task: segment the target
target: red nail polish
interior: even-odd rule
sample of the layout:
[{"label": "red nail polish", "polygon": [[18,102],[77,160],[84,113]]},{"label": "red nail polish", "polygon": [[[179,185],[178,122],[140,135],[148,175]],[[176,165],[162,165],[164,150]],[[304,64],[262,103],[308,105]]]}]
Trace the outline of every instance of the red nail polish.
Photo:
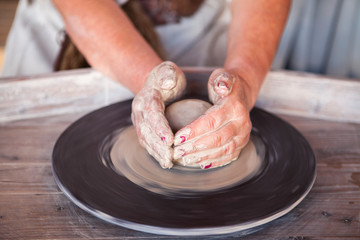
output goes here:
[{"label": "red nail polish", "polygon": [[185,155],[185,150],[183,149],[179,149],[175,151],[182,157]]},{"label": "red nail polish", "polygon": [[209,168],[213,165],[212,164],[211,162],[210,164],[204,167],[204,169],[208,169]]},{"label": "red nail polish", "polygon": [[217,83],[217,87],[224,87],[229,88],[227,83],[222,81],[220,81]]},{"label": "red nail polish", "polygon": [[182,139],[181,143],[184,143],[186,140],[185,136],[180,136],[181,140]]}]

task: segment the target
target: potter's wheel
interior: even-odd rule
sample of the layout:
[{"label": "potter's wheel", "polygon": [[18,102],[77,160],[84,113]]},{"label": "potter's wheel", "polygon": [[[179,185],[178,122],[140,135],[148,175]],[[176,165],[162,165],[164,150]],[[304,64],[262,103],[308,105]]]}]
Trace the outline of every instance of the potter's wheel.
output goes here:
[{"label": "potter's wheel", "polygon": [[[57,184],[69,199],[86,211],[106,221],[125,227],[150,233],[176,235],[205,235],[229,233],[251,229],[273,220],[285,214],[298,205],[310,190],[315,179],[316,167],[315,158],[310,146],[300,133],[287,123],[272,115],[256,108],[251,111],[251,118],[253,126],[249,155],[255,153],[261,160],[259,168],[249,176],[237,177],[236,173],[238,161],[222,168],[207,170],[191,170],[198,175],[187,183],[166,182],[171,178],[178,179],[190,173],[178,166],[170,170],[161,169],[151,158],[146,158],[149,164],[139,172],[131,170],[140,168],[132,165],[134,161],[116,162],[112,158],[112,148],[124,131],[129,131],[131,108],[131,100],[115,104],[90,113],[72,124],[58,139],[53,152],[53,171]],[[142,178],[146,169],[152,172],[151,167],[158,172],[165,172],[168,178],[159,184],[158,178],[150,177]],[[134,165],[143,165],[139,158]],[[220,181],[214,181],[213,176],[217,176]],[[209,179],[199,183],[198,179]],[[128,143],[129,148],[135,145]]]}]

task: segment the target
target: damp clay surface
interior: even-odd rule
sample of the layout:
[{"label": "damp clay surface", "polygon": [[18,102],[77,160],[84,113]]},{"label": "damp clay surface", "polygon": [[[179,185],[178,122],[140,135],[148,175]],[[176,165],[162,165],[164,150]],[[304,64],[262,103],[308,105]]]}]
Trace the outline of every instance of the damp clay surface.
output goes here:
[{"label": "damp clay surface", "polygon": [[[174,134],[178,131],[192,122],[198,118],[202,115],[213,105],[208,102],[198,99],[184,99],[171,104],[167,107],[165,111],[165,115]],[[175,159],[173,161],[174,164],[182,164],[182,159],[181,158]],[[187,167],[200,168],[200,164],[196,164],[187,165]]]},{"label": "damp clay surface", "polygon": [[[180,193],[185,193],[187,194],[212,191],[225,189],[242,183],[252,178],[262,169],[265,150],[265,146],[259,138],[253,136],[247,145],[242,151],[237,160],[230,165],[220,168],[208,170],[204,170],[200,169],[199,164],[184,167],[179,164],[174,165],[173,169],[162,169],[156,160],[151,157],[144,148],[140,145],[136,134],[136,130],[132,126],[120,130],[115,134],[111,142],[113,145],[110,152],[111,164],[116,172],[130,180],[132,182],[148,190],[156,193],[168,195]],[[205,101],[197,99],[186,99],[174,103],[166,108],[166,117],[172,130],[175,132],[189,124],[207,111],[212,105]],[[254,141],[256,142],[257,148],[255,146]]]},{"label": "damp clay surface", "polygon": [[212,105],[205,101],[197,99],[186,99],[174,103],[170,105],[166,108],[165,115],[168,121],[170,126],[174,133],[189,124],[196,119],[206,112]]},{"label": "damp clay surface", "polygon": [[136,132],[134,127],[130,126],[115,133],[109,144],[112,145],[110,152],[111,165],[116,172],[130,180],[132,182],[150,191],[161,194],[170,195],[175,195],[179,193],[186,194],[195,194],[201,192],[205,192],[226,189],[244,182],[257,175],[262,169],[264,165],[265,146],[258,137],[253,136],[241,153],[236,161],[225,167],[207,170],[185,167],[176,164],[172,169],[162,169],[156,160],[151,157],[143,147],[138,143]]}]

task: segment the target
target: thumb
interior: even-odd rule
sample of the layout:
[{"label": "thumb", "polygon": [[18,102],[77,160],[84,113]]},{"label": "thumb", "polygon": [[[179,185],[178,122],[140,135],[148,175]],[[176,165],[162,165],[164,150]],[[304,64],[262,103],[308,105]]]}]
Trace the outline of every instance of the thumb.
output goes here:
[{"label": "thumb", "polygon": [[152,77],[148,79],[147,85],[153,83],[157,87],[161,94],[163,102],[169,101],[178,97],[181,95],[186,86],[186,80],[183,72],[177,66],[174,62],[166,61],[158,65],[153,71]]},{"label": "thumb", "polygon": [[209,79],[208,86],[209,97],[211,102],[215,103],[221,99],[227,96],[231,93],[233,86],[235,82],[235,78],[232,74],[227,72],[223,69],[218,69],[212,73]]},{"label": "thumb", "polygon": [[176,87],[177,83],[177,76],[176,65],[173,63],[169,61],[166,61],[159,65],[159,66],[157,69],[157,78],[158,84],[162,90],[170,90]]}]

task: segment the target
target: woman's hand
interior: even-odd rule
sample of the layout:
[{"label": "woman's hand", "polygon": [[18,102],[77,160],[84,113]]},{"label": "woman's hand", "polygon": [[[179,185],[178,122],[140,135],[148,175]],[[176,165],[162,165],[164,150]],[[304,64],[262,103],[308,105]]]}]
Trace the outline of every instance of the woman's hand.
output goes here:
[{"label": "woman's hand", "polygon": [[136,130],[141,145],[146,148],[149,154],[153,156],[160,164],[162,168],[172,168],[173,152],[174,135],[164,115],[165,106],[165,102],[172,100],[180,96],[186,85],[185,77],[183,73],[174,63],[168,61],[162,63],[153,69],[148,78],[144,86],[135,97],[132,104],[132,120]]},{"label": "woman's hand", "polygon": [[193,122],[176,133],[174,143],[174,159],[182,159],[183,165],[199,164],[204,169],[222,166],[236,160],[241,150],[247,143],[250,137],[251,123],[249,116],[250,109],[246,95],[247,85],[235,72],[227,71],[224,69],[218,69],[211,74],[208,84],[209,99],[215,104],[203,115]]}]

